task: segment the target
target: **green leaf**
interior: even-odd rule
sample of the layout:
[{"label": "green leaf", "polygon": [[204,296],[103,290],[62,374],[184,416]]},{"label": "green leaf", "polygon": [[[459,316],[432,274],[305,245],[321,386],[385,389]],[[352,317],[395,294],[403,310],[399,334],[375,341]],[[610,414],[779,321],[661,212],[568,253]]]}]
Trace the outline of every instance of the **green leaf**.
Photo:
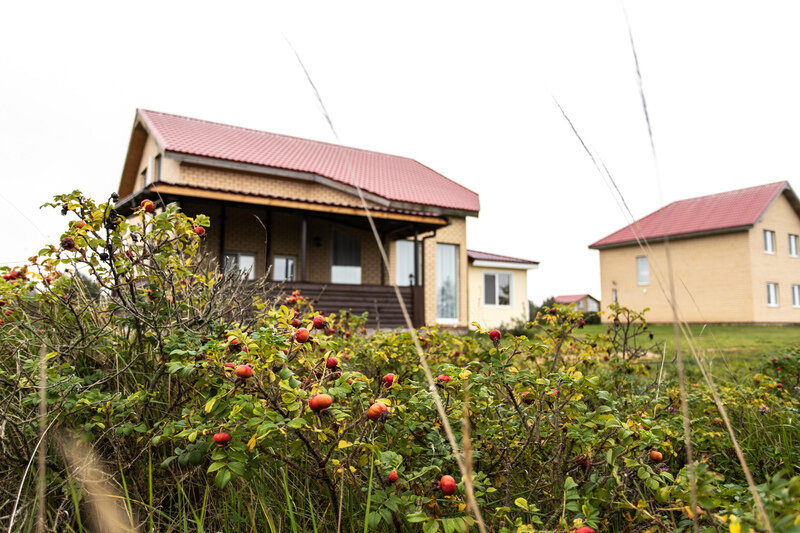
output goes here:
[{"label": "green leaf", "polygon": [[301,418],[296,418],[292,420],[287,424],[290,428],[295,429],[299,429],[302,427],[307,425],[307,421],[305,419]]},{"label": "green leaf", "polygon": [[427,519],[427,515],[423,512],[416,512],[418,513],[413,513],[406,516],[406,520],[411,523],[416,523],[425,521]]},{"label": "green leaf", "polygon": [[245,472],[245,467],[243,463],[236,461],[232,461],[234,462],[229,463],[228,468],[235,473],[240,476],[244,476]]},{"label": "green leaf", "polygon": [[219,462],[215,462],[210,465],[207,471],[209,473],[216,471],[224,467],[226,463],[221,461],[217,461]]},{"label": "green leaf", "polygon": [[517,506],[527,511],[529,508],[527,500],[521,497],[517,498],[514,502]]},{"label": "green leaf", "polygon": [[231,471],[226,469],[218,470],[215,480],[215,484],[220,490],[224,489],[230,480],[231,476]]},{"label": "green leaf", "polygon": [[423,527],[423,529],[424,533],[434,533],[438,531],[439,531],[439,525],[438,521],[434,520],[431,521],[426,523]]}]

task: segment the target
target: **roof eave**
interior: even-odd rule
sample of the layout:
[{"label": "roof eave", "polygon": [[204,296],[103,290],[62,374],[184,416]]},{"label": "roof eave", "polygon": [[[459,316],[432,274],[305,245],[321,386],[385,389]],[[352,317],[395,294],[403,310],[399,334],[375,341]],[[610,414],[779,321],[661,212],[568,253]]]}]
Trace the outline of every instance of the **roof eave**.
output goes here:
[{"label": "roof eave", "polygon": [[605,250],[606,249],[636,246],[639,241],[650,244],[654,244],[662,242],[666,240],[681,240],[721,234],[732,233],[748,230],[754,226],[754,224],[743,225],[696,232],[654,237],[644,238],[623,241],[605,244],[594,243],[588,246],[589,249]]},{"label": "roof eave", "polygon": [[527,263],[519,262],[500,261],[480,260],[471,260],[471,264],[476,267],[491,268],[501,268],[523,270],[534,270],[538,269],[538,262],[525,262]]}]

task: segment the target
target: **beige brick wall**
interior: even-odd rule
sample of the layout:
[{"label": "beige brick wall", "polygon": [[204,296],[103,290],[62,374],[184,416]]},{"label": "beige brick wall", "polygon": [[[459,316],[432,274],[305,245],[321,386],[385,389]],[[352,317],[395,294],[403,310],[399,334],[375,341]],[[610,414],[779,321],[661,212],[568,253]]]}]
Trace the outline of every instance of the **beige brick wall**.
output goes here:
[{"label": "beige brick wall", "polygon": [[[750,322],[754,321],[751,265],[749,259],[750,237],[747,231],[690,239],[669,241],[674,270],[677,302],[683,319],[692,322]],[[650,282],[646,285],[638,285],[636,257],[645,254],[637,245],[599,251],[602,289],[601,302],[606,306],[613,302],[612,289],[617,288],[619,304],[638,310],[650,308],[646,316],[653,322],[671,322],[673,317],[666,295],[670,290],[664,244],[651,244],[652,252],[649,256]]]},{"label": "beige brick wall", "polygon": [[[333,189],[328,186],[302,180],[208,167],[183,163],[180,167],[180,171],[175,178],[170,177],[170,181],[180,184],[202,187],[211,187],[245,193],[277,196],[323,202],[329,202],[351,206],[360,207],[361,203],[357,195],[351,194]],[[368,201],[367,205],[374,208],[377,204]]]},{"label": "beige brick wall", "polygon": [[[468,295],[469,323],[478,322],[483,328],[494,328],[499,326],[503,323],[510,324],[516,319],[528,320],[527,279],[527,270],[476,267],[469,264],[468,273]],[[511,301],[509,307],[494,307],[485,305],[483,295],[485,272],[502,272],[512,274]]]},{"label": "beige brick wall", "polygon": [[[800,285],[800,258],[789,256],[789,234],[800,235],[800,220],[785,197],[781,194],[766,211],[761,220],[750,231],[750,255],[753,267],[752,297],[754,304],[754,322],[800,323],[800,308],[793,307],[791,289],[792,284]],[[766,282],[778,282],[778,307],[768,307]],[[775,254],[764,253],[763,230],[775,231]]]},{"label": "beige brick wall", "polygon": [[449,226],[439,229],[434,237],[425,241],[424,250],[424,262],[423,266],[425,289],[425,324],[436,324],[436,243],[458,245],[459,259],[459,308],[458,327],[466,327],[469,323],[467,293],[467,286],[468,270],[466,242],[466,221],[464,217],[451,217]]}]

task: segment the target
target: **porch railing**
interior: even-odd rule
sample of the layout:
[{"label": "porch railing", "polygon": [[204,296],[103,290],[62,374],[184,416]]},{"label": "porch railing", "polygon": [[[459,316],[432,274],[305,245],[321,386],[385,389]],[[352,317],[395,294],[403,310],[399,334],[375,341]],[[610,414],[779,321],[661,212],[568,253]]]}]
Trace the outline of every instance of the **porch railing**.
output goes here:
[{"label": "porch railing", "polygon": [[[359,285],[301,282],[287,282],[285,288],[290,291],[296,289],[306,298],[310,299],[317,310],[327,313],[337,312],[347,310],[354,314],[368,313],[367,327],[389,329],[406,326],[404,318],[393,287],[377,285]],[[418,327],[424,323],[423,287],[419,286],[400,287],[400,292],[414,326]]]}]

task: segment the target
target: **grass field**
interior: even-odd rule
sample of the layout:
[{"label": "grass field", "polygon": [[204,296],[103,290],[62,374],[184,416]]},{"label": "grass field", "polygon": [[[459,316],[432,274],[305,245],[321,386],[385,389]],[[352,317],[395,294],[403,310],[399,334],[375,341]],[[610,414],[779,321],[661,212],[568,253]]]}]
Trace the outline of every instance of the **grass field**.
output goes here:
[{"label": "grass field", "polygon": [[[695,343],[709,361],[715,375],[719,376],[727,367],[734,371],[750,369],[761,363],[764,358],[789,346],[800,345],[800,326],[738,325],[692,325],[690,329]],[[647,329],[654,334],[653,342],[663,347],[666,342],[666,354],[669,362],[675,357],[675,343],[673,325],[649,325]],[[693,357],[686,340],[683,336],[680,343],[688,366],[694,365]],[[606,332],[607,325],[587,325],[583,331],[588,334],[597,334]]]}]

